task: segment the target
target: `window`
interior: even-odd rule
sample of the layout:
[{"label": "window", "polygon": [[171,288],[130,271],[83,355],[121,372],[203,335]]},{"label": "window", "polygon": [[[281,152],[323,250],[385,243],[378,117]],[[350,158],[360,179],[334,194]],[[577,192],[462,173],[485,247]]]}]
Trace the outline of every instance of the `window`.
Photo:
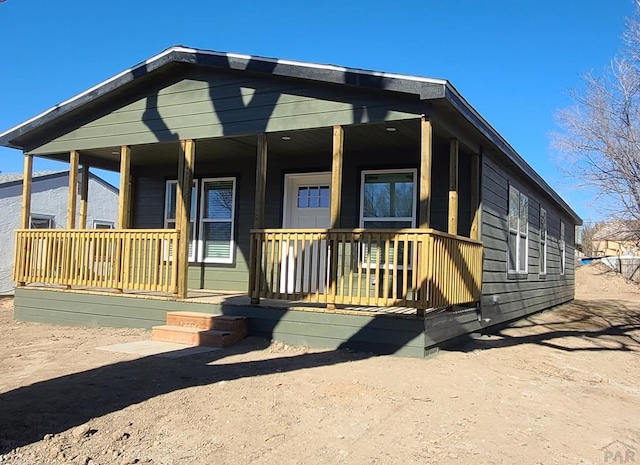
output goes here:
[{"label": "window", "polygon": [[54,216],[47,215],[32,214],[30,217],[30,229],[54,229]]},{"label": "window", "polygon": [[528,271],[528,198],[512,186],[509,186],[509,198],[508,225],[509,229],[508,250],[508,272],[526,274]]},{"label": "window", "polygon": [[[177,180],[170,180],[166,183],[165,206],[165,212],[164,227],[168,229],[174,229],[176,225]],[[194,179],[191,198],[191,216],[189,229],[191,240],[189,247],[189,261],[195,261],[196,253],[195,228],[196,210],[198,189],[197,188],[197,181]]]},{"label": "window", "polygon": [[541,208],[540,209],[539,239],[539,271],[540,275],[546,275],[547,271],[547,213],[545,209]]},{"label": "window", "polygon": [[[200,229],[198,255],[199,261],[215,263],[232,263],[233,259],[234,243],[233,239],[234,231],[235,201],[235,178],[202,179],[201,200]],[[319,194],[313,198],[319,200]],[[306,199],[311,201],[311,196]]]},{"label": "window", "polygon": [[415,199],[415,170],[401,170],[397,171],[362,171],[361,207],[361,218],[360,225],[364,228],[385,228],[394,229],[415,227],[416,216]]},{"label": "window", "polygon": [[[416,222],[416,191],[415,186],[416,170],[397,170],[391,171],[387,170],[367,171],[362,171],[360,226],[364,228],[381,229],[390,229],[413,228]],[[375,266],[377,251],[376,244],[371,244],[370,250],[363,244],[362,256],[369,257],[369,266]],[[383,250],[381,256],[386,257],[391,264],[396,251],[392,249],[388,253]],[[387,267],[388,264],[383,257],[380,262],[381,267]],[[397,252],[399,257],[404,253],[400,245]],[[412,256],[411,251],[408,256]],[[366,267],[366,258],[364,260]]]},{"label": "window", "polygon": [[109,221],[99,220],[94,220],[93,223],[93,228],[96,229],[113,229],[114,227],[114,223]]},{"label": "window", "polygon": [[298,188],[297,199],[297,208],[328,208],[330,199],[330,189],[328,185],[320,185],[316,186],[302,186]]},{"label": "window", "polygon": [[565,276],[566,266],[566,254],[565,231],[565,226],[564,222],[560,221],[560,239],[559,243],[560,249],[560,274]]}]

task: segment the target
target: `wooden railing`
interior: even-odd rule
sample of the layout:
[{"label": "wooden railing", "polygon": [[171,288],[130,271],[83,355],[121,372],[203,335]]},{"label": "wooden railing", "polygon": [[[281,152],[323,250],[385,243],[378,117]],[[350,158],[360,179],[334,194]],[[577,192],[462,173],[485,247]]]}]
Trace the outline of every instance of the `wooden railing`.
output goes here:
[{"label": "wooden railing", "polygon": [[477,241],[428,229],[378,230],[367,229],[337,230],[309,229],[305,230],[266,229],[251,231],[251,245],[249,293],[252,299],[263,298],[307,301],[329,304],[344,304],[368,306],[402,306],[420,309],[437,308],[479,301],[481,296],[482,244]]},{"label": "wooden railing", "polygon": [[177,250],[179,234],[176,230],[32,230],[16,230],[15,258],[13,279],[20,284],[29,283],[51,284],[123,290],[141,290],[177,293],[177,263],[172,259],[173,251]]}]

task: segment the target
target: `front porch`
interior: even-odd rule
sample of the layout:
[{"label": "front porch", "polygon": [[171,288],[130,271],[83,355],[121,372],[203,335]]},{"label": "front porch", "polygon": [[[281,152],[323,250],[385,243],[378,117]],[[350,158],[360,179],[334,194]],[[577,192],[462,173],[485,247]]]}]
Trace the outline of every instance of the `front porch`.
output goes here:
[{"label": "front porch", "polygon": [[[276,134],[226,137],[71,151],[67,230],[28,230],[30,184],[33,155],[26,154],[23,193],[23,229],[17,231],[14,277],[18,287],[44,285],[75,292],[102,292],[186,301],[194,299],[193,291],[246,295],[252,305],[366,312],[376,314],[392,312],[378,309],[403,308],[394,314],[422,316],[430,311],[457,306],[475,306],[480,299],[482,286],[482,244],[478,241],[480,209],[480,152],[454,136],[458,133],[441,121],[434,130],[431,119],[424,116],[400,121],[319,128]],[[84,230],[87,195],[85,184],[90,162],[112,166],[117,154],[121,185],[118,230]],[[76,223],[76,198],[79,189],[80,215]],[[158,202],[159,189],[164,187],[164,202]],[[310,212],[315,227],[308,228]],[[386,153],[395,153],[394,160],[388,160]],[[318,181],[309,186],[308,176]]]},{"label": "front porch", "polygon": [[374,230],[348,229],[264,229],[251,231],[249,286],[247,294],[215,289],[187,290],[181,295],[178,282],[180,260],[177,255],[180,233],[176,230],[17,230],[14,278],[20,286],[41,287],[79,293],[111,293],[126,296],[218,304],[223,301],[292,309],[325,309],[364,312],[373,314],[422,315],[429,310],[475,303],[481,299],[482,246],[478,241],[428,229]]}]

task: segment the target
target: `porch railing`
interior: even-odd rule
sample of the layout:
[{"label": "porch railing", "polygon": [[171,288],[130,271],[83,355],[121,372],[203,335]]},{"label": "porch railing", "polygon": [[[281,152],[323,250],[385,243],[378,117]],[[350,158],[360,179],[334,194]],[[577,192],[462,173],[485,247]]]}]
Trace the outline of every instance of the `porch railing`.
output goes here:
[{"label": "porch railing", "polygon": [[482,244],[477,241],[428,229],[381,230],[361,229],[338,229],[334,230],[314,229],[299,230],[285,229],[251,230],[251,249],[249,294],[253,298],[263,298],[306,301],[329,304],[344,304],[368,306],[401,306],[421,309],[445,307],[479,301],[481,296]]},{"label": "porch railing", "polygon": [[13,280],[19,283],[34,283],[129,290],[139,290],[177,293],[177,264],[172,258],[173,251],[177,250],[179,233],[175,230],[45,230],[16,230],[15,258]]}]

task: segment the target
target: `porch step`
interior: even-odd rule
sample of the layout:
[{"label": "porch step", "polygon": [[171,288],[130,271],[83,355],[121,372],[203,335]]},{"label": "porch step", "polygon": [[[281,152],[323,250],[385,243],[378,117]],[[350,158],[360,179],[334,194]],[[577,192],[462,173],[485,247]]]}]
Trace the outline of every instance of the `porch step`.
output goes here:
[{"label": "porch step", "polygon": [[200,345],[219,347],[226,347],[243,339],[247,334],[247,327],[246,318],[220,315],[198,312],[167,312],[166,325],[152,327],[152,340],[186,344],[195,346]]}]

